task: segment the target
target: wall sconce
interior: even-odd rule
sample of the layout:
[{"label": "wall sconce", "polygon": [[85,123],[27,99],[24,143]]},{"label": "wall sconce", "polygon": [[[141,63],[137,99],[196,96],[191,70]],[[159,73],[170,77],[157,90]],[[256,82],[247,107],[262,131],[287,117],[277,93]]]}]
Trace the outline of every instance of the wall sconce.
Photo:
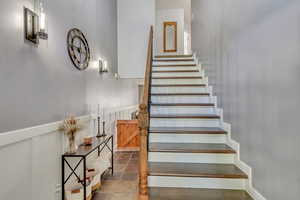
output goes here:
[{"label": "wall sconce", "polygon": [[25,40],[35,44],[39,44],[39,39],[47,40],[48,39],[48,35],[45,30],[46,18],[46,16],[43,9],[42,4],[40,6],[40,16],[33,11],[27,8],[24,8],[24,27],[25,35],[24,33],[25,39]]},{"label": "wall sconce", "polygon": [[101,60],[99,60],[99,72],[100,74],[105,73],[109,72],[108,71],[108,65],[107,61]]},{"label": "wall sconce", "polygon": [[28,8],[24,8],[24,32],[25,40],[31,42],[35,44],[37,44],[39,43],[38,34],[38,15],[29,9]]},{"label": "wall sconce", "polygon": [[40,39],[46,40],[48,39],[48,35],[45,30],[46,30],[46,17],[42,3],[40,3],[40,10],[39,25],[39,30],[38,35]]}]

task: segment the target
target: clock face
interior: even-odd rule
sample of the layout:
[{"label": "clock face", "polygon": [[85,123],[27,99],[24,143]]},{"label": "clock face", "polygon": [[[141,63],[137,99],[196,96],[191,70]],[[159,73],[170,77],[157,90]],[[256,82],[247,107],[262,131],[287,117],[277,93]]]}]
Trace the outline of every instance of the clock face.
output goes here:
[{"label": "clock face", "polygon": [[74,28],[75,29],[71,29],[68,33],[67,40],[67,46],[69,55],[71,60],[75,67],[79,70],[84,70],[89,66],[90,58],[90,51],[88,43],[83,33],[78,29]]}]

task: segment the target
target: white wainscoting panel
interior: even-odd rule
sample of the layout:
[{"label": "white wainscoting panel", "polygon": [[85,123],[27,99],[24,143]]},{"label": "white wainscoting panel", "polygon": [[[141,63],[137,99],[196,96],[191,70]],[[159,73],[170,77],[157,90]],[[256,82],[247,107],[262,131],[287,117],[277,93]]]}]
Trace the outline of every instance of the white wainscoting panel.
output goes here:
[{"label": "white wainscoting panel", "polygon": [[[0,199],[19,200],[19,199],[28,200],[39,200],[43,199],[48,200],[61,200],[61,154],[67,150],[67,140],[63,134],[58,129],[62,121],[57,122],[51,123],[29,128],[9,132],[0,134],[0,156],[1,160],[0,169]],[[137,106],[128,106],[119,108],[107,109],[105,119],[107,122],[106,130],[108,134],[115,134],[116,130],[115,126],[118,119],[125,119],[127,120],[131,118],[131,113],[137,110]],[[96,135],[95,131],[97,127],[94,123],[95,116],[91,115],[79,117],[80,121],[84,126],[84,129],[78,133],[76,140],[78,143],[82,143],[82,138],[87,135]]]}]

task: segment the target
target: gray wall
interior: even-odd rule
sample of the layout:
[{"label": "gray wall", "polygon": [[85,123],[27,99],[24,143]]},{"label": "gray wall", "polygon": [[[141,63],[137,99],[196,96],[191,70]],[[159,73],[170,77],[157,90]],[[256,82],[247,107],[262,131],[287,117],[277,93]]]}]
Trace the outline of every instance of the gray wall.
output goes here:
[{"label": "gray wall", "polygon": [[150,26],[155,25],[155,0],[117,0],[118,14],[118,69],[119,73],[122,78],[132,78],[134,79],[139,78],[143,79],[144,78],[146,62],[147,62],[147,54],[148,42],[149,38]]},{"label": "gray wall", "polygon": [[[42,41],[38,48],[24,43],[23,36],[23,5],[32,9],[34,0],[9,0],[11,1],[0,1],[0,42],[1,46],[0,51],[0,89],[1,93],[0,110],[0,133],[42,124],[60,120],[67,114],[80,115],[86,114],[88,106],[92,101],[87,97],[94,96],[98,96],[98,94],[91,94],[91,92],[96,92],[100,94],[99,98],[107,98],[105,85],[109,85],[110,90],[120,91],[127,89],[137,90],[137,86],[133,87],[132,80],[122,81],[125,85],[111,78],[111,74],[117,71],[117,9],[116,0],[44,0],[45,8],[48,22],[47,27],[49,35],[49,41]],[[74,27],[81,29],[85,34],[88,40],[92,54],[92,59],[97,61],[100,57],[107,60],[112,73],[105,78],[102,76],[98,76],[97,70],[91,66],[86,72],[81,72],[74,68],[67,53],[66,46],[66,37],[68,30]],[[128,98],[127,100],[117,105],[133,105],[137,100],[133,101],[133,98]],[[119,97],[119,93],[117,92],[108,96],[116,102]],[[92,75],[98,81],[89,81]],[[129,94],[134,94],[134,91],[130,91]]]},{"label": "gray wall", "polygon": [[116,80],[113,75],[118,72],[117,35],[118,35],[117,24],[117,0],[96,0],[97,5],[96,8],[101,8],[96,13],[95,23],[97,31],[95,31],[96,45],[93,54],[95,60],[102,58],[108,61],[109,69],[109,73],[101,74],[98,73],[98,68],[92,64],[86,73],[87,85],[86,94],[86,98],[88,105],[93,111],[97,110],[97,103],[106,108],[119,107],[138,104],[138,79],[122,79]]},{"label": "gray wall", "polygon": [[[41,45],[36,48],[23,43],[23,6],[32,7],[33,1],[29,0],[10,0],[8,1],[0,1],[0,61],[0,134],[4,132],[60,120],[67,114],[81,115],[87,113],[87,109],[100,102],[106,107],[112,107],[137,104],[138,98],[137,80],[115,80],[112,76],[117,70],[117,31],[116,0],[44,0],[48,19],[48,25],[49,41],[41,41]],[[15,143],[0,147],[0,199],[22,200],[61,200],[61,168],[60,157],[66,150],[67,144],[61,132],[52,130],[48,133],[23,140]],[[108,61],[111,73],[100,76],[93,62],[86,71],[80,72],[71,65],[66,49],[66,36],[68,29],[78,27],[85,33],[90,45],[93,61],[103,57]],[[89,127],[95,127],[92,120],[90,124],[84,124],[82,135],[92,134]],[[31,128],[31,132],[19,132],[18,134],[2,135],[5,140],[11,136],[22,137],[23,134],[35,134]],[[126,112],[114,114],[115,117],[126,116]],[[113,123],[107,121],[107,128]],[[77,143],[81,142],[77,135]]]},{"label": "gray wall", "polygon": [[194,17],[192,24],[193,49],[200,54],[202,61],[207,64],[206,68],[211,82],[219,99],[220,106],[225,109],[225,121],[230,122],[233,130],[232,135],[241,145],[241,159],[248,163],[254,169],[254,186],[267,198],[271,200],[280,200],[284,199],[291,200],[299,199],[300,193],[300,175],[299,171],[300,163],[300,136],[299,132],[300,94],[299,86],[300,64],[300,0],[253,0],[249,1],[235,0],[192,0],[192,6]]}]

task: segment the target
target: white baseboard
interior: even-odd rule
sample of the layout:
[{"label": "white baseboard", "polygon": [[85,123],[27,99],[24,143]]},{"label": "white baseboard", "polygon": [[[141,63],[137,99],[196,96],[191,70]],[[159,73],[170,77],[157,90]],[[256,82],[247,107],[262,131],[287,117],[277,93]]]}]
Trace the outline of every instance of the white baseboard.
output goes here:
[{"label": "white baseboard", "polygon": [[242,171],[248,175],[248,180],[246,184],[246,190],[253,199],[258,200],[265,200],[267,199],[255,189],[252,184],[252,168],[247,164],[240,159],[240,144],[236,141],[232,139],[231,134],[231,125],[223,122],[223,127],[228,133],[228,135],[227,144],[237,152],[237,155],[235,159],[235,165],[241,169]]}]

